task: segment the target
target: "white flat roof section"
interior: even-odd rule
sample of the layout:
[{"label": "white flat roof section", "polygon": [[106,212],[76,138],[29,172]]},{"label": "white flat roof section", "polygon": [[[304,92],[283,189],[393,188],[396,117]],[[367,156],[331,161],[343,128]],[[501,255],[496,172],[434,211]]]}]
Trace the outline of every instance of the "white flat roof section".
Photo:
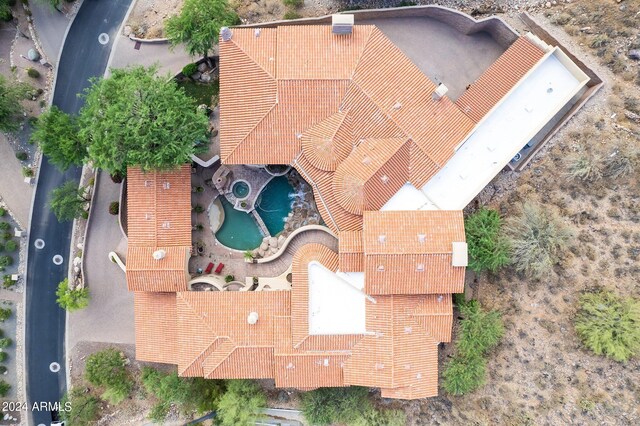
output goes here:
[{"label": "white flat roof section", "polygon": [[331,335],[364,334],[366,330],[365,301],[367,296],[362,290],[364,286],[364,273],[344,273],[340,272],[334,273],[315,260],[308,264],[309,290],[309,335]]},{"label": "white flat roof section", "polygon": [[441,209],[448,210],[462,210],[552,118],[560,110],[576,95],[588,80],[587,76],[575,66],[557,46],[543,58],[485,117],[447,163],[422,189],[424,195]]},{"label": "white flat roof section", "polygon": [[[422,192],[410,183],[408,182],[402,186],[398,192],[383,205],[380,209],[382,211],[434,210],[438,208],[432,204]],[[434,208],[429,208],[430,206]]]}]

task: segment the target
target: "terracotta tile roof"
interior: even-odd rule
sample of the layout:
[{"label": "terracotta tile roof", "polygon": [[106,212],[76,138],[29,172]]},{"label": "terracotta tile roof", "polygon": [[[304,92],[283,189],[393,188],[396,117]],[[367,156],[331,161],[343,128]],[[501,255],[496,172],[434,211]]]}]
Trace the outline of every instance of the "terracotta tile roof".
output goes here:
[{"label": "terracotta tile roof", "polygon": [[218,366],[204,377],[211,379],[264,379],[273,378],[275,374],[274,367],[275,362],[272,347],[236,347]]},{"label": "terracotta tile roof", "polygon": [[[327,79],[350,79],[369,37],[374,28],[373,26],[365,25],[354,26],[352,34],[347,37],[336,37],[331,31],[329,26],[281,26],[277,28],[277,79],[300,80]],[[244,30],[234,29],[234,39],[236,32]]]},{"label": "terracotta tile roof", "polygon": [[453,303],[451,294],[448,293],[440,295],[435,294],[422,296],[416,306],[412,314],[417,323],[430,335],[438,342],[450,342],[453,322]]},{"label": "terracotta tile roof", "polygon": [[137,292],[134,295],[135,339],[136,359],[143,361],[175,364],[177,352],[176,293],[159,293]]},{"label": "terracotta tile roof", "polygon": [[302,147],[302,151],[307,159],[317,168],[326,171],[334,171],[339,163],[345,159],[350,154],[353,149],[353,136],[351,133],[350,118],[345,112],[339,112],[332,115],[326,119],[310,127],[303,135],[301,141]]},{"label": "terracotta tile roof", "polygon": [[261,67],[274,79],[276,78],[276,58],[277,36],[278,31],[274,28],[263,28],[246,31],[234,31],[232,42],[235,46]]},{"label": "terracotta tile roof", "polygon": [[[465,242],[463,215],[461,211],[381,211],[377,212],[364,212],[363,241],[365,256],[365,289],[368,294],[421,294],[462,292],[464,286],[465,267],[452,267],[453,242]],[[404,279],[398,280],[399,275]]]},{"label": "terracotta tile roof", "polygon": [[333,189],[337,200],[344,209],[354,214],[361,215],[364,210],[377,210],[401,188],[408,181],[409,144],[406,139],[366,139],[361,141],[351,154],[338,167],[333,178]]},{"label": "terracotta tile roof", "polygon": [[339,250],[339,269],[344,272],[355,272],[364,271],[364,251],[362,237],[362,231],[343,231],[338,234]]},{"label": "terracotta tile roof", "polygon": [[[187,290],[187,285],[189,277],[187,273],[187,265],[190,257],[191,247],[141,247],[129,244],[127,252],[126,278],[129,291],[143,291],[174,292]],[[164,258],[157,260],[152,257],[156,250],[163,250],[166,254]]]},{"label": "terracotta tile roof", "polygon": [[148,172],[144,173],[138,168],[130,167],[127,172],[127,202],[128,242],[129,246],[157,247],[164,246],[191,246],[191,177],[189,165],[185,165],[175,170]]},{"label": "terracotta tile roof", "polygon": [[516,84],[530,70],[543,58],[544,52],[527,38],[523,35],[513,43],[470,87],[467,91],[460,96],[456,102],[457,106],[475,122],[479,122]]}]

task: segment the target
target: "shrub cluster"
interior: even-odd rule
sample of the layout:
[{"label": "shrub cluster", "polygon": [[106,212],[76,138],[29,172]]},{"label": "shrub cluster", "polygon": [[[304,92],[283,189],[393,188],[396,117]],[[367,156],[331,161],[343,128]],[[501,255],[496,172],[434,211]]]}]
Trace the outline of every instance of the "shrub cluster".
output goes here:
[{"label": "shrub cluster", "polygon": [[443,373],[444,380],[443,385],[447,392],[454,395],[462,395],[473,391],[484,384],[486,372],[486,354],[497,345],[504,334],[504,328],[500,313],[496,311],[484,311],[476,300],[458,303],[458,307],[463,318],[460,322],[458,339],[456,343],[456,352],[453,358],[447,365]]},{"label": "shrub cluster", "polygon": [[507,220],[506,231],[508,235],[511,249],[511,259],[516,271],[529,278],[542,279],[550,273],[554,265],[558,263],[568,244],[573,235],[572,231],[551,211],[545,210],[534,204],[525,203],[520,214]]},{"label": "shrub cluster", "polygon": [[182,74],[187,77],[189,77],[194,74],[198,71],[198,65],[194,63],[190,63],[186,65],[185,65],[182,70]]},{"label": "shrub cluster", "polygon": [[587,293],[582,295],[579,300],[579,309],[574,321],[577,334],[585,345],[595,353],[599,355],[603,355],[619,362],[623,362],[640,353],[640,301],[630,297],[623,298],[607,291],[601,291],[594,293]]},{"label": "shrub cluster", "polygon": [[469,256],[469,267],[476,272],[480,272],[486,270],[494,272],[509,263],[509,245],[501,230],[501,219],[498,211],[482,208],[465,219],[465,230]]},{"label": "shrub cluster", "polygon": [[33,68],[28,68],[27,71],[28,76],[32,78],[36,79],[40,77],[40,72],[37,70]]},{"label": "shrub cluster", "polygon": [[306,420],[311,424],[319,426],[337,424],[344,424],[360,426],[401,426],[406,424],[406,417],[402,411],[394,410],[379,410],[375,408],[369,399],[367,389],[362,387],[345,387],[343,388],[321,388],[303,393],[301,397],[301,409]]},{"label": "shrub cluster", "polygon": [[119,213],[119,202],[115,201],[113,202],[111,202],[109,206],[109,213],[112,215],[118,215]]},{"label": "shrub cluster", "polygon": [[78,288],[74,289],[70,288],[67,277],[63,280],[59,284],[56,292],[57,300],[56,300],[60,307],[68,311],[74,311],[82,309],[89,305],[89,293],[88,288]]},{"label": "shrub cluster", "polygon": [[102,387],[104,391],[101,397],[105,400],[114,405],[118,404],[128,397],[133,386],[133,382],[126,368],[126,359],[123,353],[114,348],[109,348],[91,355],[87,358],[84,375],[86,380],[93,385]]}]

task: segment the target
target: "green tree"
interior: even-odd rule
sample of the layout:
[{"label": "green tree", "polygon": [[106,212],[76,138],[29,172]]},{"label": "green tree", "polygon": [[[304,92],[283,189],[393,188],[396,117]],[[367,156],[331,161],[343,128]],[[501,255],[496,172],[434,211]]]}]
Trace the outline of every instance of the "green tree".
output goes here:
[{"label": "green tree", "polygon": [[0,308],[0,322],[3,322],[10,318],[12,313],[12,309],[10,308]]},{"label": "green tree", "polygon": [[82,309],[88,306],[89,302],[89,292],[87,288],[81,288],[71,289],[69,286],[67,277],[59,283],[56,293],[58,306],[70,312]]},{"label": "green tree", "polygon": [[191,161],[190,157],[195,151],[195,146],[207,140],[208,119],[205,113],[198,110],[194,100],[187,96],[183,89],[179,88],[173,79],[156,77],[156,68],[133,67],[125,69],[113,69],[110,77],[105,79],[93,79],[91,87],[84,92],[86,102],[80,113],[80,138],[88,143],[88,158],[93,161],[94,165],[107,171],[112,174],[117,173],[125,175],[128,166],[140,166],[143,170],[170,169]]},{"label": "green tree", "polygon": [[480,356],[475,355],[470,357],[460,356],[456,356],[447,364],[443,374],[443,387],[449,393],[455,395],[462,395],[471,392],[480,387],[485,383],[486,369],[486,362],[484,358]]},{"label": "green tree", "polygon": [[8,21],[12,19],[11,2],[11,0],[0,0],[0,20],[4,21]]},{"label": "green tree", "polygon": [[88,392],[80,388],[76,387],[71,390],[71,392],[64,395],[61,401],[61,406],[69,409],[59,411],[61,419],[71,426],[78,425],[85,425],[89,424],[97,419],[99,408],[99,400]]},{"label": "green tree", "polygon": [[5,348],[10,347],[13,342],[10,338],[4,337],[5,338],[0,338],[0,348],[4,349]]},{"label": "green tree", "polygon": [[351,423],[362,417],[364,412],[370,408],[371,404],[368,398],[368,389],[361,387],[344,387],[342,388],[320,388],[312,391],[306,392],[301,395],[301,409],[304,416],[309,423],[317,426],[328,425],[339,423]]},{"label": "green tree", "polygon": [[76,117],[65,113],[55,106],[51,106],[51,108],[40,115],[38,118],[31,140],[37,142],[43,152],[53,164],[63,171],[68,169],[72,165],[82,165],[86,155],[86,146],[81,140],[78,134],[79,129]]},{"label": "green tree", "polygon": [[0,75],[0,131],[10,132],[18,129],[22,121],[23,108],[20,102],[25,99],[30,87],[23,83],[10,83],[4,76]]},{"label": "green tree", "polygon": [[469,267],[476,272],[480,272],[486,270],[494,272],[509,263],[509,246],[501,231],[501,218],[497,211],[489,209],[482,208],[465,219],[465,231],[469,254]]},{"label": "green tree", "polygon": [[221,398],[218,404],[218,415],[222,426],[249,426],[254,425],[260,414],[260,410],[266,407],[266,397],[263,391],[257,383],[249,380],[231,380],[227,382],[227,390]]},{"label": "green tree", "polygon": [[85,217],[87,213],[85,209],[90,199],[85,196],[85,187],[80,187],[77,181],[70,180],[53,190],[50,204],[53,211],[59,221],[69,221],[76,218]]},{"label": "green tree", "polygon": [[605,356],[619,362],[623,362],[640,353],[640,301],[630,297],[622,298],[608,291],[598,291],[600,292],[583,294],[579,301],[579,309],[575,319],[575,327],[578,335],[584,344],[596,354]]},{"label": "green tree", "polygon": [[111,404],[116,405],[128,397],[133,386],[133,382],[126,368],[126,360],[124,354],[114,348],[109,348],[90,355],[87,359],[85,367],[85,379],[93,385],[100,386],[105,390],[101,397],[106,400]]},{"label": "green tree", "polygon": [[172,45],[184,44],[188,53],[193,56],[201,55],[208,60],[208,53],[213,49],[213,45],[217,43],[221,27],[234,25],[240,22],[238,16],[226,0],[185,0],[180,14],[167,19],[165,23],[165,32]]}]

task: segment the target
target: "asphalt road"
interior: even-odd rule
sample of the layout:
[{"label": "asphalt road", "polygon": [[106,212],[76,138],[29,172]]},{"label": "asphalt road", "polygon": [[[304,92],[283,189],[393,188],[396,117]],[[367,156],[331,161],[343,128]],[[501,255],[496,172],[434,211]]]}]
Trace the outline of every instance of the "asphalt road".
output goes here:
[{"label": "asphalt road", "polygon": [[[49,207],[51,191],[69,179],[79,179],[81,169],[73,168],[62,174],[43,157],[35,196],[29,236],[26,295],[26,351],[27,397],[28,405],[58,402],[66,389],[65,354],[64,342],[65,328],[65,312],[57,306],[55,293],[57,286],[67,275],[72,222],[59,223]],[[67,36],[60,61],[54,95],[53,104],[68,113],[77,113],[84,102],[76,95],[89,86],[89,78],[103,75],[107,64],[113,40],[132,0],[84,0]],[[52,419],[49,410],[30,412],[29,424],[40,425],[49,425]],[[99,42],[99,37],[103,32],[109,36],[109,41],[104,44]],[[35,244],[36,239],[42,239],[45,244],[44,249],[36,249]],[[64,260],[61,265],[55,265],[52,258],[59,254]],[[49,369],[52,362],[58,363],[61,369],[55,373]]]}]

